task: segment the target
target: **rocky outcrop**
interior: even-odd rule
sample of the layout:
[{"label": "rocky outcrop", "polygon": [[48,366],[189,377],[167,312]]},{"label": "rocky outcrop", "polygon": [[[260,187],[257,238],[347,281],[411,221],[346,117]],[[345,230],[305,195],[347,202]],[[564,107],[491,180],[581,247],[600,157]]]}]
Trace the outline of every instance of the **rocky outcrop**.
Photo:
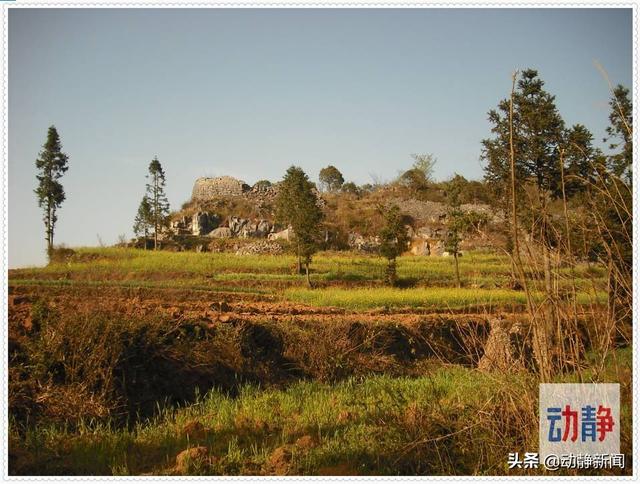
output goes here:
[{"label": "rocky outcrop", "polygon": [[365,252],[377,252],[381,244],[379,236],[370,236],[366,237],[361,235],[357,233],[350,233],[348,237],[348,244],[350,248],[360,251]]},{"label": "rocky outcrop", "polygon": [[201,236],[209,234],[213,229],[217,228],[219,224],[219,220],[217,216],[208,212],[197,212],[192,215],[191,227],[192,235]]},{"label": "rocky outcrop", "polygon": [[420,239],[413,239],[410,244],[410,248],[409,252],[413,255],[420,256],[430,256],[431,252],[430,242],[428,240]]},{"label": "rocky outcrop", "polygon": [[247,224],[249,224],[251,221],[248,219],[237,217],[230,217],[228,221],[228,226],[234,236],[238,236]]},{"label": "rocky outcrop", "polygon": [[239,237],[244,238],[266,238],[271,231],[273,227],[269,221],[262,219],[263,220],[251,221],[244,225],[238,234]]},{"label": "rocky outcrop", "polygon": [[443,241],[441,240],[436,240],[435,242],[430,244],[430,256],[443,256],[443,255],[445,251],[445,245]]},{"label": "rocky outcrop", "polygon": [[192,200],[209,200],[224,197],[240,196],[251,190],[251,187],[244,182],[233,177],[226,176],[211,178],[203,177],[196,179],[192,192]]},{"label": "rocky outcrop", "polygon": [[[397,205],[400,209],[402,213],[410,216],[419,224],[424,227],[434,227],[446,223],[449,209],[446,204],[438,202],[399,198],[390,198],[387,205]],[[499,222],[503,221],[502,217],[488,205],[478,203],[476,204],[461,204],[460,209],[464,212],[474,212],[486,215],[490,222]]]}]

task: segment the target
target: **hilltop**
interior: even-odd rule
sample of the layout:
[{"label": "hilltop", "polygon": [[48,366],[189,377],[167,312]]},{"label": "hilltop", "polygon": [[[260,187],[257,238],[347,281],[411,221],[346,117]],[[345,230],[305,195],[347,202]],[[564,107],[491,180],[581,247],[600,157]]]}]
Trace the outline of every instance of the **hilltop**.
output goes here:
[{"label": "hilltop", "polygon": [[[375,186],[367,185],[360,187],[347,183],[341,190],[315,191],[325,214],[324,230],[325,234],[324,250],[352,250],[364,252],[376,252],[379,245],[379,233],[383,223],[382,214],[385,208],[396,205],[400,208],[411,242],[407,252],[414,255],[441,256],[445,253],[443,240],[447,229],[447,219],[450,208],[446,203],[446,183],[434,184],[423,192],[397,182]],[[275,219],[275,202],[278,192],[278,184],[263,180],[251,185],[228,175],[214,178],[198,178],[195,182],[190,199],[170,215],[168,227],[162,235],[166,247],[181,250],[216,251],[230,249],[235,250],[262,239],[289,242],[292,233]],[[461,245],[463,250],[496,248],[502,241],[502,217],[487,204],[488,196],[481,182],[468,182],[461,207],[463,211],[478,214],[478,229],[466,236]],[[282,244],[261,244],[277,252]]]}]

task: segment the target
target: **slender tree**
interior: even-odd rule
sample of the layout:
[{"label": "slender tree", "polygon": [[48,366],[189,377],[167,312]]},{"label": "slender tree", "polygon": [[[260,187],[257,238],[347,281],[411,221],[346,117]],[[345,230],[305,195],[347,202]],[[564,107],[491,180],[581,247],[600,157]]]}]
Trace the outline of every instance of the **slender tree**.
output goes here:
[{"label": "slender tree", "polygon": [[312,286],[310,278],[309,268],[313,254],[317,251],[321,235],[321,223],[323,219],[323,213],[318,203],[318,199],[315,192],[314,187],[303,170],[299,167],[291,166],[287,171],[279,187],[276,203],[276,217],[278,221],[292,228],[298,260],[298,271],[301,272],[301,267],[304,263],[308,286]]},{"label": "slender tree", "polygon": [[150,230],[153,226],[152,208],[147,195],[144,195],[141,201],[134,221],[133,230],[136,236],[144,238],[144,247],[146,250],[147,238]]},{"label": "slender tree", "polygon": [[146,197],[150,205],[150,217],[153,225],[154,235],[154,250],[158,250],[158,236],[159,232],[166,224],[166,219],[169,213],[169,204],[165,192],[165,183],[166,185],[165,175],[162,166],[156,156],[149,165],[147,178],[148,182],[146,186]]},{"label": "slender tree", "polygon": [[397,279],[396,260],[407,248],[409,239],[402,215],[398,206],[394,205],[384,211],[384,225],[380,233],[381,244],[380,247],[380,254],[387,259],[387,267],[385,273],[385,279],[386,283],[393,286],[397,284]]},{"label": "slender tree", "polygon": [[59,135],[54,125],[48,128],[47,139],[36,161],[38,186],[35,190],[39,205],[44,211],[43,217],[47,246],[47,254],[52,254],[55,227],[57,220],[57,211],[66,197],[63,187],[59,180],[68,169],[68,156],[63,153]]},{"label": "slender tree", "polygon": [[446,251],[453,256],[454,260],[455,271],[457,287],[461,288],[461,282],[459,268],[460,244],[462,241],[462,235],[466,230],[466,225],[465,215],[461,208],[461,195],[465,182],[464,178],[456,174],[447,184],[447,200],[448,204],[447,223],[447,230],[444,242]]}]

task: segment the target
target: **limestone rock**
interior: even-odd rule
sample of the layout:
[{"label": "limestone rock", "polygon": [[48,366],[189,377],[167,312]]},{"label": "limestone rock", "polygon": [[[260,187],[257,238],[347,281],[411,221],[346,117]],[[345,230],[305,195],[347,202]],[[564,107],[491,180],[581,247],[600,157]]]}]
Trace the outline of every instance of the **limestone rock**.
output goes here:
[{"label": "limestone rock", "polygon": [[430,243],[428,240],[422,239],[417,238],[412,240],[410,246],[410,253],[417,256],[430,256]]},{"label": "limestone rock", "polygon": [[348,244],[350,248],[361,251],[366,252],[374,252],[378,250],[381,244],[379,236],[370,236],[366,237],[361,235],[357,233],[350,233],[348,237]]},{"label": "limestone rock", "polygon": [[269,240],[283,240],[290,241],[293,237],[293,230],[290,228],[277,232],[271,233],[267,236]]},{"label": "limestone rock", "polygon": [[237,250],[235,254],[238,255],[245,255],[262,254],[275,255],[283,253],[283,249],[281,245],[276,242],[268,241],[260,241],[255,243],[247,245]]},{"label": "limestone rock", "polygon": [[233,237],[233,233],[231,229],[228,227],[220,227],[211,231],[208,235],[209,237],[216,238],[229,238]]},{"label": "limestone rock", "polygon": [[228,223],[229,228],[232,232],[234,236],[240,236],[244,229],[251,221],[247,219],[236,217],[230,217]]},{"label": "limestone rock", "polygon": [[218,226],[219,222],[218,218],[213,214],[206,212],[197,212],[193,214],[191,224],[192,235],[201,236],[206,235]]},{"label": "limestone rock", "polygon": [[435,244],[430,244],[430,256],[435,256],[439,257],[444,255],[445,250],[445,246],[443,240],[439,240],[434,243]]}]

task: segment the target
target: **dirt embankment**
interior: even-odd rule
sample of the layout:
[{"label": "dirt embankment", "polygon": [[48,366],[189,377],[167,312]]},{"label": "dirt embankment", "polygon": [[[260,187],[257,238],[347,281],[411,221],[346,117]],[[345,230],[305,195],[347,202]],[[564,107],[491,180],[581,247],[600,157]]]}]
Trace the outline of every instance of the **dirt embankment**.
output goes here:
[{"label": "dirt embankment", "polygon": [[10,400],[11,412],[19,418],[64,420],[85,417],[148,415],[161,403],[189,402],[198,393],[217,388],[233,393],[242,385],[251,382],[265,386],[281,386],[300,379],[331,381],[367,374],[420,375],[433,363],[478,364],[489,329],[487,315],[460,315],[389,313],[352,313],[341,310],[262,300],[246,301],[232,296],[200,299],[188,291],[169,294],[156,291],[135,291],[125,294],[122,289],[93,289],[74,293],[40,288],[12,288],[9,300]]},{"label": "dirt embankment", "polygon": [[253,382],[263,387],[285,385],[304,378],[329,382],[377,373],[399,376],[424,375],[433,365],[460,364],[490,370],[513,366],[517,370],[525,369],[532,361],[525,314],[433,314],[405,311],[352,312],[334,308],[318,308],[261,297],[249,299],[243,294],[166,290],[87,287],[72,291],[56,287],[12,286],[9,298],[10,408],[18,419],[76,420],[81,417],[122,417],[151,414],[163,403],[189,402],[197,395],[216,387],[233,394],[242,385]]}]

